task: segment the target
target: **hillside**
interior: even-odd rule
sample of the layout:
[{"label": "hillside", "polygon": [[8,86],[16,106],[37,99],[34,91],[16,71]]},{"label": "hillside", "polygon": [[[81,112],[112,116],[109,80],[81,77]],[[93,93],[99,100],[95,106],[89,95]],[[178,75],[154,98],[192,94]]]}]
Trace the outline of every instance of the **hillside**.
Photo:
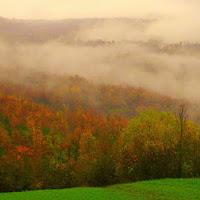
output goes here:
[{"label": "hillside", "polygon": [[[20,87],[11,87],[8,85],[7,91],[11,94],[0,93],[0,192],[9,192],[42,189],[58,189],[71,187],[88,186],[104,186],[113,184],[164,178],[191,177],[199,177],[200,147],[199,143],[200,141],[199,133],[196,123],[184,118],[184,122],[170,111],[148,110],[145,109],[129,120],[119,114],[113,115],[110,113],[100,112],[82,107],[80,101],[80,96],[76,96],[70,101],[76,105],[74,109],[67,108],[67,104],[58,108],[56,103],[51,102],[51,97],[43,94],[40,104],[34,102],[35,93],[29,90],[25,90],[20,91]],[[33,95],[25,98],[27,94]],[[77,89],[73,88],[76,93]],[[18,97],[14,96],[19,93]],[[66,98],[71,94],[69,93]]]},{"label": "hillside", "polygon": [[78,188],[59,190],[54,190],[34,191],[30,192],[10,193],[0,193],[0,200],[23,200],[27,199],[32,200],[66,200],[64,199],[73,200],[156,200],[189,200],[187,199],[194,200],[198,200],[200,195],[200,189],[199,191],[200,183],[200,179],[168,179],[164,180],[149,181],[134,183],[130,184],[116,185],[104,188]]},{"label": "hillside", "polygon": [[0,200],[60,200],[121,200],[147,199],[152,200],[181,200],[200,199],[200,94],[199,90],[200,80],[200,36],[198,32],[200,24],[197,20],[200,16],[200,0],[186,1],[181,4],[178,0],[162,2],[157,0],[145,0],[93,1],[89,0],[65,1],[14,0],[5,0],[0,7],[0,194]]},{"label": "hillside", "polygon": [[0,91],[5,94],[32,99],[36,103],[40,103],[47,105],[55,111],[63,110],[66,107],[72,111],[76,110],[77,108],[81,108],[86,112],[91,109],[104,114],[118,115],[122,115],[129,119],[135,116],[140,112],[149,109],[153,109],[167,111],[175,111],[180,102],[181,101],[149,90],[147,90],[128,85],[98,83],[77,75],[72,76],[65,74],[62,75],[34,70],[29,70],[22,68],[15,69],[15,68],[8,69],[4,68],[0,68]]},{"label": "hillside", "polygon": [[101,27],[107,24],[111,24],[121,26],[122,24],[131,28],[134,30],[137,29],[143,29],[153,22],[152,20],[139,19],[129,18],[96,18],[74,19],[52,20],[53,21],[47,20],[29,20],[11,19],[7,19],[0,16],[0,39],[11,42],[34,43],[43,43],[48,41],[61,39],[63,41],[71,43],[75,42],[80,31],[85,31],[92,28]]},{"label": "hillside", "polygon": [[[167,178],[190,178],[199,177],[200,153],[200,136],[198,124],[200,118],[199,103],[195,103],[199,94],[190,89],[198,86],[198,69],[194,72],[186,66],[182,69],[182,58],[174,65],[175,56],[160,54],[160,46],[154,47],[156,54],[152,57],[150,52],[138,46],[149,45],[140,41],[137,45],[129,41],[115,43],[111,35],[111,44],[95,46],[96,42],[84,40],[85,44],[78,40],[78,45],[69,43],[68,30],[73,36],[72,43],[77,39],[75,33],[80,28],[81,30],[92,29],[96,34],[96,26],[125,24],[134,27],[136,23],[144,23],[139,20],[123,19],[96,19],[54,21],[29,21],[0,19],[3,23],[0,36],[8,42],[2,42],[1,48],[0,73],[0,192],[14,192],[30,190],[53,189],[61,189],[75,187],[100,187],[116,184]],[[192,81],[192,85],[185,90],[185,80]],[[105,42],[101,37],[96,41],[102,45]],[[7,31],[6,28],[12,28],[16,26],[16,31]],[[54,42],[50,40],[59,38],[60,42]],[[52,31],[57,34],[46,34]],[[148,20],[143,25],[148,25]],[[182,43],[177,48],[182,48]],[[188,69],[192,74],[187,74]],[[170,76],[170,81],[165,82]]]}]

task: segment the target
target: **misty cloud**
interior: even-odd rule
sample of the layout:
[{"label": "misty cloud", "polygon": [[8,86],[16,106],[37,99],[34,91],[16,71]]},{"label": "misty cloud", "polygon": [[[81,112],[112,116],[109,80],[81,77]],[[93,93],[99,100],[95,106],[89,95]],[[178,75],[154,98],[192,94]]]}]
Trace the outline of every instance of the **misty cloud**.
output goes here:
[{"label": "misty cloud", "polygon": [[198,90],[200,82],[199,78],[200,74],[200,57],[188,54],[174,54],[158,53],[148,48],[135,44],[117,43],[110,45],[97,46],[95,47],[84,45],[66,45],[56,42],[51,42],[40,45],[12,45],[1,42],[0,49],[0,66],[8,68],[19,67],[41,71],[46,71],[58,74],[67,74],[72,75],[76,74],[98,82],[117,84],[131,85],[144,88],[177,98],[184,98],[189,100],[198,101],[200,97]]}]

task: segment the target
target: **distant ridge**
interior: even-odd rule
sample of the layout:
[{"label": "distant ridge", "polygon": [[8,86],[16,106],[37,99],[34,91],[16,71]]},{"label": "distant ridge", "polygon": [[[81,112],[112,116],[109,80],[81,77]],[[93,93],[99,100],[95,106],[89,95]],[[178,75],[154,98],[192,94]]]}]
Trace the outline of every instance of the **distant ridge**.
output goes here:
[{"label": "distant ridge", "polygon": [[99,27],[106,24],[111,25],[112,23],[116,27],[123,25],[130,27],[139,29],[144,28],[156,20],[141,19],[133,18],[78,18],[80,19],[71,18],[59,20],[35,20],[13,19],[7,19],[3,17],[0,17],[0,38],[5,41],[14,42],[28,42],[39,43],[60,38],[67,40],[72,40],[76,33],[80,31],[89,30],[95,27]]}]

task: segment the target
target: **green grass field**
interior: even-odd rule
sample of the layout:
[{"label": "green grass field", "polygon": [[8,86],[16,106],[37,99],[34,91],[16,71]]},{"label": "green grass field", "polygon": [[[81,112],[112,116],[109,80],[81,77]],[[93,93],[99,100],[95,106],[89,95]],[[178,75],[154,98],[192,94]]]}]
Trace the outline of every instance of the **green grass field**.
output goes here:
[{"label": "green grass field", "polygon": [[115,185],[104,188],[77,188],[57,190],[45,190],[24,192],[12,193],[0,193],[0,200],[161,200],[159,199],[166,200],[200,200],[200,179],[166,179],[164,180],[146,181],[128,184]]}]

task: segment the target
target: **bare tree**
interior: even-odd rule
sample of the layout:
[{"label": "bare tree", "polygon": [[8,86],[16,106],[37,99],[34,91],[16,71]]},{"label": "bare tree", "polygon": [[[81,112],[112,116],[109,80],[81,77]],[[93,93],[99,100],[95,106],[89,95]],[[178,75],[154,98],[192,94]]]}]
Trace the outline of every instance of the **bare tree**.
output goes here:
[{"label": "bare tree", "polygon": [[183,104],[180,105],[178,109],[177,116],[176,114],[178,124],[179,124],[178,128],[179,133],[179,137],[178,152],[178,177],[181,178],[182,176],[183,160],[183,136],[186,130],[187,113],[188,107],[187,105],[183,103]]}]

